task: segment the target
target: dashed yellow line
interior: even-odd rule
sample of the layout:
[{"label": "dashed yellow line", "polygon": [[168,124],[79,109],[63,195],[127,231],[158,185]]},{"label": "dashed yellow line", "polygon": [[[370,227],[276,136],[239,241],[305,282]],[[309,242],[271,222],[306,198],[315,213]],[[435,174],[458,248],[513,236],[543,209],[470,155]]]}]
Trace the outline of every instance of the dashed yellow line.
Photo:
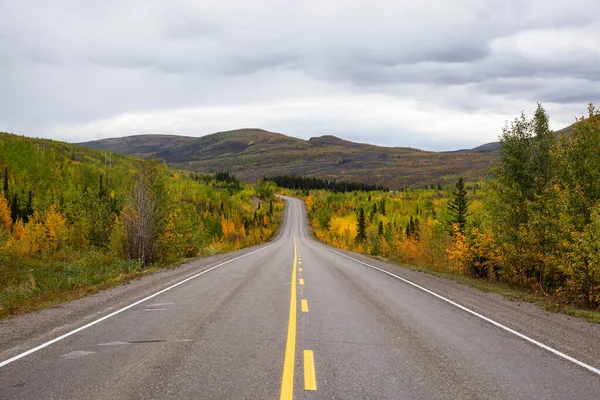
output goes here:
[{"label": "dashed yellow line", "polygon": [[302,299],[301,302],[301,308],[302,312],[308,312],[308,304],[306,299]]},{"label": "dashed yellow line", "polygon": [[296,289],[297,251],[296,238],[294,235],[294,258],[291,282],[290,307],[287,341],[285,354],[280,397],[280,400],[293,400],[294,369],[295,350],[296,334],[296,316],[297,302]]},{"label": "dashed yellow line", "polygon": [[299,283],[300,285],[304,285],[304,279],[300,278],[302,279],[299,279]]},{"label": "dashed yellow line", "polygon": [[298,269],[300,273],[301,272],[304,270],[301,268]]},{"label": "dashed yellow line", "polygon": [[316,390],[317,388],[316,383],[316,379],[314,363],[314,355],[312,350],[304,350],[304,382],[305,390]]}]

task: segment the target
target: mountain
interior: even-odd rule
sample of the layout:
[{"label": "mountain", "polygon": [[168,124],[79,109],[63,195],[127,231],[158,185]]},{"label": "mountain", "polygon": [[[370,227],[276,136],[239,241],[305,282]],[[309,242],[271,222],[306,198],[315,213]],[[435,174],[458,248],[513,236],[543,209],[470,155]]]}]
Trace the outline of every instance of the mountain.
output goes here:
[{"label": "mountain", "polygon": [[121,138],[112,138],[89,142],[81,144],[87,147],[104,150],[108,150],[119,153],[132,155],[144,158],[146,156],[167,147],[177,146],[176,145],[196,138],[187,136],[167,135],[135,135]]},{"label": "mountain", "polygon": [[328,135],[304,140],[259,129],[241,129],[232,131],[220,132],[198,138],[169,135],[143,135],[79,143],[83,146],[145,157],[155,155],[173,167],[207,173],[229,171],[245,182],[252,182],[266,175],[291,174],[313,176],[328,179],[338,179],[367,183],[374,183],[395,189],[404,187],[453,182],[459,175],[472,182],[485,179],[490,166],[497,158],[497,151],[487,145],[477,149],[454,152],[433,152],[401,147],[386,147],[352,142]]}]

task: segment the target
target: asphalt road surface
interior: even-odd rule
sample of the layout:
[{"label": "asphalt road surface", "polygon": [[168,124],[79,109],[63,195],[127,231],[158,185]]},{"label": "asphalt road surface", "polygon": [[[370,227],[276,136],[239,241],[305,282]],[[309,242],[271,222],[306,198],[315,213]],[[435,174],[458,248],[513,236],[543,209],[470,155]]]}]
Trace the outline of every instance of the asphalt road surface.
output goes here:
[{"label": "asphalt road surface", "polygon": [[[534,306],[521,304],[349,252],[342,252],[319,244],[309,237],[304,204],[296,199],[287,199],[285,223],[276,239],[265,245],[195,262],[193,270],[180,280],[163,282],[126,302],[119,302],[67,325],[60,323],[37,334],[23,332],[23,340],[13,339],[0,353],[0,399],[274,399],[278,398],[335,399],[600,399],[600,331],[597,326],[539,310]],[[6,321],[0,327],[8,344],[9,328],[24,318],[35,322],[36,315]]]}]

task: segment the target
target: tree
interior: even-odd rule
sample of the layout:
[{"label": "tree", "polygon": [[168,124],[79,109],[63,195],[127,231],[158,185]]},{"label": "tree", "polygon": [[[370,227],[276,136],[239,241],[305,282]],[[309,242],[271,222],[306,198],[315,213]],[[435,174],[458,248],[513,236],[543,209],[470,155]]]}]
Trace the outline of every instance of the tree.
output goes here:
[{"label": "tree", "polygon": [[357,232],[356,241],[359,242],[363,242],[366,238],[366,220],[363,208],[360,208],[359,210],[357,222]]},{"label": "tree", "polygon": [[142,162],[134,178],[130,201],[123,211],[124,224],[127,235],[127,253],[130,259],[139,259],[144,267],[156,261],[157,250],[157,241],[165,226],[169,211],[169,191],[167,183],[167,175],[166,166],[153,160],[147,160]]},{"label": "tree", "polygon": [[418,240],[419,238],[419,221],[416,217],[414,220],[412,215],[411,215],[406,227],[406,234],[407,238],[409,238],[413,237]]},{"label": "tree", "polygon": [[534,117],[530,119],[523,113],[510,124],[504,127],[500,140],[500,160],[498,165],[491,170],[491,199],[490,203],[493,221],[496,226],[496,231],[501,233],[508,242],[516,242],[520,227],[528,222],[529,216],[528,212],[529,204],[541,196],[552,184],[555,175],[553,157],[553,151],[555,147],[555,137],[549,126],[548,117],[539,102]]},{"label": "tree", "polygon": [[0,194],[0,228],[5,228],[6,232],[10,232],[12,226],[12,222],[11,214],[8,202],[4,195]]},{"label": "tree", "polygon": [[4,195],[7,199],[9,188],[9,182],[8,169],[6,166],[4,174],[4,178],[3,187]]},{"label": "tree", "polygon": [[587,307],[596,307],[600,302],[600,205],[598,205],[592,210],[590,222],[581,233],[578,232],[574,233],[575,239],[572,250],[569,255],[567,265],[567,269],[569,278],[568,285],[576,296],[583,296],[584,302]]},{"label": "tree", "polygon": [[540,195],[551,184],[555,175],[552,151],[556,144],[556,139],[553,131],[550,130],[548,116],[539,102],[532,121],[533,138],[531,168],[531,172],[533,175],[534,195]]},{"label": "tree", "polygon": [[566,210],[564,198],[568,196],[557,172],[561,169],[561,155],[564,151],[556,145],[554,133],[550,130],[548,116],[539,103],[533,117],[529,118],[523,113],[509,125],[505,126],[500,141],[500,159],[498,165],[492,169],[488,202],[494,239],[497,243],[502,245],[504,276],[515,282],[525,282],[544,291],[560,287],[563,278],[556,259],[561,257],[561,251],[569,240],[562,232],[569,231],[569,214]]},{"label": "tree", "polygon": [[12,216],[13,223],[21,216],[20,205],[19,199],[17,193],[13,193],[13,194],[10,207],[11,211],[11,218]]},{"label": "tree", "polygon": [[451,218],[450,223],[457,226],[460,233],[464,236],[467,222],[469,202],[467,198],[467,193],[462,176],[456,183],[456,190],[452,193],[453,198],[449,202],[447,207]]},{"label": "tree", "polygon": [[588,108],[588,117],[579,119],[573,130],[571,138],[563,138],[561,145],[563,150],[560,170],[561,179],[570,192],[570,201],[574,215],[577,230],[582,230],[591,220],[591,211],[594,205],[600,201],[600,112],[591,103]]}]

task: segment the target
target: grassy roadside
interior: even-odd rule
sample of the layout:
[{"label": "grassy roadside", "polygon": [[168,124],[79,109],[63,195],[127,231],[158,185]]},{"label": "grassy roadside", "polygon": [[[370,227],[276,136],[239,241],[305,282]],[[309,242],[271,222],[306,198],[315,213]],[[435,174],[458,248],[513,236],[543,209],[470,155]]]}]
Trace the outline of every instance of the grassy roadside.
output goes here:
[{"label": "grassy roadside", "polygon": [[6,307],[0,307],[0,320],[7,319],[31,312],[53,307],[63,303],[78,299],[128,282],[132,280],[155,272],[164,269],[177,267],[180,263],[170,266],[161,268],[155,266],[133,272],[116,272],[107,276],[101,281],[94,284],[78,286],[64,290],[46,291],[33,296],[28,296],[18,292],[5,299]]}]

